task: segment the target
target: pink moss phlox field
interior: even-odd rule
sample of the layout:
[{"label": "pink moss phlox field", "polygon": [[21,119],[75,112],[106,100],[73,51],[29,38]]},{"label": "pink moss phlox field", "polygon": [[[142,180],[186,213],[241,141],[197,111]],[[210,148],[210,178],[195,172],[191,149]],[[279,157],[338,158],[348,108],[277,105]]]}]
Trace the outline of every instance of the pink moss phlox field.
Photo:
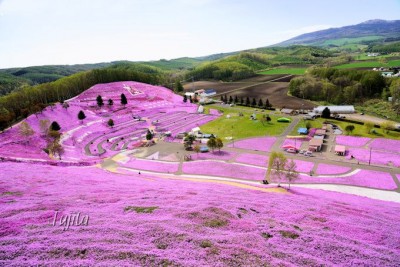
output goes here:
[{"label": "pink moss phlox field", "polygon": [[[262,266],[266,264],[273,266],[350,266],[354,265],[381,266],[399,266],[399,250],[400,228],[399,220],[400,204],[326,191],[299,189],[293,189],[287,194],[270,193],[239,188],[222,184],[159,178],[143,174],[119,175],[93,167],[61,167],[2,162],[0,166],[0,266],[7,266],[224,266]],[[52,223],[56,211],[65,215],[78,212],[90,218],[87,226],[72,225],[65,232],[58,222]]]},{"label": "pink moss phlox field", "polygon": [[191,154],[192,160],[202,160],[211,159],[227,161],[231,159],[236,156],[236,153],[234,152],[226,151],[220,150],[222,151],[215,150],[213,153],[212,151],[205,153],[193,153]]},{"label": "pink moss phlox field", "polygon": [[262,151],[269,152],[274,144],[276,140],[276,137],[260,137],[258,138],[252,138],[236,141],[235,141],[233,145],[232,143],[227,146],[231,147],[240,148],[245,149]]},{"label": "pink moss phlox field", "polygon": [[212,161],[196,161],[194,162],[187,162],[183,163],[182,171],[187,174],[212,175],[214,176],[229,177],[247,180],[263,180],[265,177],[266,171],[265,169],[249,166],[245,166],[237,164],[231,164],[222,162]]},{"label": "pink moss phlox field", "polygon": [[363,137],[347,136],[343,135],[340,135],[336,136],[336,144],[341,145],[356,147],[361,147],[366,145],[371,139],[372,138]]},{"label": "pink moss phlox field", "polygon": [[[296,164],[296,170],[299,172],[308,173],[313,169],[314,165],[314,163],[312,162],[298,160],[294,160],[294,161]],[[288,160],[288,164],[290,161],[291,160]]]},{"label": "pink moss phlox field", "polygon": [[151,171],[166,173],[173,173],[177,171],[178,169],[178,163],[171,162],[167,162],[152,160],[148,160],[132,158],[131,160],[124,164],[119,165],[125,167],[142,170],[146,170]]},{"label": "pink moss phlox field", "polygon": [[[172,131],[173,136],[182,131],[186,131],[201,125],[218,117],[220,115],[197,114],[197,105],[183,102],[182,96],[176,95],[170,90],[163,87],[135,82],[126,81],[103,84],[98,84],[71,99],[66,101],[70,106],[66,109],[60,104],[45,108],[42,112],[29,116],[26,121],[36,133],[28,139],[20,135],[18,124],[0,134],[0,157],[38,159],[53,161],[59,161],[59,159],[52,159],[43,151],[47,144],[44,136],[40,131],[40,120],[57,121],[61,127],[61,143],[65,151],[62,157],[62,161],[74,161],[99,159],[114,155],[125,148],[131,149],[137,147],[140,141],[145,139],[146,128],[155,127],[156,132]],[[126,106],[120,105],[120,96],[123,92],[129,101]],[[99,94],[103,99],[105,106],[98,108],[96,98]],[[78,120],[77,115],[82,109],[87,117],[83,121]],[[109,118],[115,122],[113,128],[107,125]],[[107,105],[109,99],[114,100],[114,106]],[[157,125],[152,125],[155,120],[161,120]]]},{"label": "pink moss phlox field", "polygon": [[316,171],[317,174],[325,175],[336,174],[342,174],[350,171],[351,169],[350,167],[335,165],[320,163],[319,163],[317,168]]},{"label": "pink moss phlox field", "polygon": [[367,163],[371,160],[371,164],[376,165],[386,165],[400,167],[400,154],[395,153],[387,152],[380,150],[357,148],[349,148],[348,151],[347,158],[350,159],[352,154],[354,158],[353,160],[356,161]]},{"label": "pink moss phlox field", "polygon": [[395,152],[400,154],[400,140],[385,139],[381,138],[376,138],[378,139],[374,139],[370,145],[371,148],[378,150]]},{"label": "pink moss phlox field", "polygon": [[389,173],[377,171],[367,170],[360,170],[354,174],[341,177],[340,176],[336,177],[327,177],[311,176],[300,175],[300,179],[297,180],[298,183],[316,183],[339,184],[361,186],[376,189],[395,190],[397,186],[392,177]]},{"label": "pink moss phlox field", "polygon": [[244,153],[242,153],[236,157],[235,160],[236,162],[241,163],[266,167],[268,166],[268,157],[264,155],[254,154]]}]

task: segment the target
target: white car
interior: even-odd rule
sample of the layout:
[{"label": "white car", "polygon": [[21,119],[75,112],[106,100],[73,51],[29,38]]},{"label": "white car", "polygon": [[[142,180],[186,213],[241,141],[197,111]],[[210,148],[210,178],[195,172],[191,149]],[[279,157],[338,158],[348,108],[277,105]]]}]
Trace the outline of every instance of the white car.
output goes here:
[{"label": "white car", "polygon": [[313,156],[313,153],[310,151],[306,151],[305,153],[304,151],[304,156],[308,156],[309,157]]}]

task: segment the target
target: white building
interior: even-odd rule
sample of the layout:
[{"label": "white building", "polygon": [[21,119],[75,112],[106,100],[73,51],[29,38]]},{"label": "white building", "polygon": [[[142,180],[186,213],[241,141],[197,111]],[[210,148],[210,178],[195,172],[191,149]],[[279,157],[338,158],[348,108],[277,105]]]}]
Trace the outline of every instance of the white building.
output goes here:
[{"label": "white building", "polygon": [[322,114],[322,111],[327,107],[330,111],[331,115],[332,113],[345,114],[350,114],[355,113],[355,111],[354,106],[350,105],[344,105],[342,106],[319,106],[313,109],[314,112],[318,114]]}]

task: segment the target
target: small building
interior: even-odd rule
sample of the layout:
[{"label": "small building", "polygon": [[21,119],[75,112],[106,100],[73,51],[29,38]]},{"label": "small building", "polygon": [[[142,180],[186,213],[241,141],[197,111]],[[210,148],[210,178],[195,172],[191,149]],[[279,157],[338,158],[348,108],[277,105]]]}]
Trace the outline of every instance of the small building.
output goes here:
[{"label": "small building", "polygon": [[340,114],[351,114],[355,113],[355,109],[353,105],[343,105],[341,106],[319,106],[313,109],[314,112],[318,114],[322,114],[322,111],[326,108],[328,108],[329,109],[331,114],[335,113]]},{"label": "small building", "polygon": [[281,108],[281,113],[289,115],[295,115],[296,113],[296,111],[292,109],[284,108],[282,110]]},{"label": "small building", "polygon": [[198,111],[197,109],[198,113],[203,113],[204,111],[204,106],[200,105],[199,104]]},{"label": "small building", "polygon": [[298,128],[297,132],[299,133],[297,134],[306,135],[308,134],[308,129],[306,128]]},{"label": "small building", "polygon": [[210,97],[214,95],[216,95],[217,91],[216,93],[216,90],[212,89],[205,89],[207,90],[202,90],[204,91],[200,93],[200,96],[203,97]]},{"label": "small building", "polygon": [[323,143],[323,139],[318,139],[314,138],[309,141],[309,146],[308,150],[313,151],[321,151]]},{"label": "small building", "polygon": [[316,136],[320,136],[325,137],[326,133],[326,129],[318,129],[316,130],[314,135]]},{"label": "small building", "polygon": [[336,145],[335,148],[335,154],[336,154],[340,156],[344,156],[346,151],[346,147],[342,145]]},{"label": "small building", "polygon": [[195,94],[196,93],[190,92],[185,92],[185,95],[188,97],[192,97],[193,98]]}]

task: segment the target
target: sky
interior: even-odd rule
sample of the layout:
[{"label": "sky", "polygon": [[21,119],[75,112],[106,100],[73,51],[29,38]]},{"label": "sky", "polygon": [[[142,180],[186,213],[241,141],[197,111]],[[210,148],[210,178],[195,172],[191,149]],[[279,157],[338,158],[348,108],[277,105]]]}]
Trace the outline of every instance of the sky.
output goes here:
[{"label": "sky", "polygon": [[142,61],[202,56],[218,53],[236,51],[272,45],[304,33],[335,27],[357,24],[370,19],[380,19],[393,20],[400,19],[400,0],[373,1],[369,0],[338,0],[332,1],[310,0],[196,0],[21,0],[0,0],[0,68],[21,67],[43,65],[96,63],[121,60]]}]

